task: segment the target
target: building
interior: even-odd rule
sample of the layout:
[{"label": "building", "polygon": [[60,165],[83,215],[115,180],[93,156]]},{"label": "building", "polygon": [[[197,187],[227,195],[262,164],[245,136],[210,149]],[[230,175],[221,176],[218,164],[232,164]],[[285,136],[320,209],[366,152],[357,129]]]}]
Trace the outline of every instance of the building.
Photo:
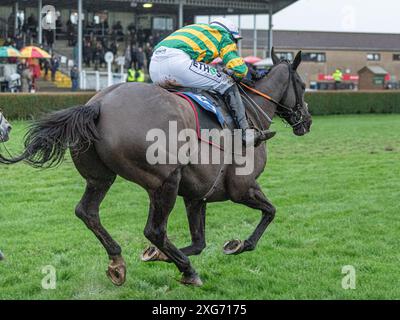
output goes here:
[{"label": "building", "polygon": [[[332,82],[331,76],[336,68],[341,68],[345,75],[346,82],[358,83],[358,71],[366,67],[379,67],[385,69],[389,74],[392,81],[398,82],[400,78],[400,34],[353,33],[294,31],[285,31],[273,30],[273,37],[275,50],[280,57],[291,60],[299,50],[303,50],[303,62],[299,69],[299,71],[304,79],[309,85],[315,83],[327,83]],[[258,31],[259,44],[257,53],[260,55],[265,47],[266,43],[263,39],[266,37],[266,31]],[[242,47],[244,56],[245,55],[254,53],[252,43],[245,40]],[[243,30],[242,32],[247,39],[253,39],[253,30]]]},{"label": "building", "polygon": [[372,90],[377,89],[375,90],[384,89],[385,79],[388,73],[388,71],[387,71],[381,67],[377,66],[368,66],[363,68],[358,72],[359,76],[359,89],[364,90]]}]

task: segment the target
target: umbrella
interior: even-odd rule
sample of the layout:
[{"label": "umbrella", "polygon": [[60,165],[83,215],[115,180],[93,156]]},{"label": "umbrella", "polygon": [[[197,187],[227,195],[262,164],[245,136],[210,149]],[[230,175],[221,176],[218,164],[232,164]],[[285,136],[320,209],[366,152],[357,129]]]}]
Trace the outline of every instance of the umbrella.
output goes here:
[{"label": "umbrella", "polygon": [[218,64],[222,62],[222,59],[219,57],[215,58],[211,63],[213,65],[214,65]]},{"label": "umbrella", "polygon": [[271,58],[267,58],[263,59],[256,63],[254,63],[254,66],[261,67],[268,67],[273,66],[273,62]]},{"label": "umbrella", "polygon": [[50,54],[46,52],[46,51],[38,47],[32,46],[28,46],[21,49],[21,57],[26,58],[51,58]]},{"label": "umbrella", "polygon": [[3,58],[16,57],[20,57],[21,55],[20,51],[19,51],[15,48],[11,46],[3,46],[1,47],[0,48],[0,57]]},{"label": "umbrella", "polygon": [[261,61],[261,58],[254,56],[248,56],[244,58],[244,60],[246,63],[253,64],[258,62]]}]

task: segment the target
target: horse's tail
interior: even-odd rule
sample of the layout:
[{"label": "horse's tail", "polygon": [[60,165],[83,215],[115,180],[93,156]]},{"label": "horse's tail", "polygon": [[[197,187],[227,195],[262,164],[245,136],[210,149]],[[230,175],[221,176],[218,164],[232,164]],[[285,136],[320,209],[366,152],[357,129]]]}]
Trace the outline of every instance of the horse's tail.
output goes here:
[{"label": "horse's tail", "polygon": [[30,127],[24,138],[24,145],[25,149],[21,155],[14,158],[8,159],[0,155],[0,163],[11,164],[24,161],[34,167],[50,167],[55,166],[63,161],[65,153],[68,148],[72,148],[74,152],[78,152],[86,148],[92,143],[99,140],[99,135],[96,126],[100,113],[100,103],[83,106],[78,106],[62,110],[51,114],[40,120],[34,122]]}]

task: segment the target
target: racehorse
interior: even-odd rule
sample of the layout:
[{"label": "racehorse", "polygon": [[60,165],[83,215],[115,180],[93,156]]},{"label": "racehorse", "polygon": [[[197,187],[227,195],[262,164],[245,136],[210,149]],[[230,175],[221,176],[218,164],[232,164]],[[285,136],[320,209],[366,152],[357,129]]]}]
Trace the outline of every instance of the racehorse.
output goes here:
[{"label": "racehorse", "polygon": [[[1,112],[0,113],[0,142],[5,142],[9,140],[9,134],[12,128],[8,121],[7,120]],[[4,259],[4,256],[2,252],[0,250],[0,261]]]},{"label": "racehorse", "polygon": [[[124,83],[108,87],[96,95],[84,106],[78,106],[56,112],[32,124],[25,138],[25,149],[20,156],[10,159],[1,156],[0,162],[10,164],[24,160],[34,167],[50,167],[58,164],[63,160],[65,152],[69,149],[75,166],[87,183],[85,193],[74,211],[103,245],[110,259],[107,275],[116,286],[125,283],[126,267],[119,245],[101,224],[99,213],[100,204],[118,175],[143,187],[148,193],[150,202],[148,219],[143,234],[154,246],[147,249],[142,256],[143,260],[160,260],[173,262],[182,274],[181,283],[201,286],[202,282],[187,256],[200,254],[205,247],[205,216],[207,203],[230,200],[261,211],[261,221],[247,240],[233,240],[225,244],[224,249],[226,254],[236,254],[254,250],[260,238],[275,216],[275,208],[262,191],[256,180],[264,170],[267,161],[266,142],[254,148],[254,170],[248,175],[238,176],[235,171],[239,164],[196,164],[186,163],[150,164],[146,157],[146,151],[152,142],[146,141],[146,133],[157,127],[167,133],[170,121],[176,121],[178,131],[189,128],[195,130],[196,122],[190,103],[181,97],[155,85]],[[312,121],[307,105],[304,99],[305,85],[296,71],[301,62],[301,51],[297,54],[293,62],[281,60],[272,52],[273,66],[267,76],[255,82],[254,86],[243,89],[252,100],[254,108],[248,108],[248,116],[252,123],[258,123],[267,129],[274,115],[278,115],[292,126],[295,135],[300,136],[309,133]],[[175,204],[177,196],[183,197],[187,213],[192,243],[188,246],[178,250],[167,236],[167,226],[168,218]],[[199,145],[205,142],[197,141]]]}]

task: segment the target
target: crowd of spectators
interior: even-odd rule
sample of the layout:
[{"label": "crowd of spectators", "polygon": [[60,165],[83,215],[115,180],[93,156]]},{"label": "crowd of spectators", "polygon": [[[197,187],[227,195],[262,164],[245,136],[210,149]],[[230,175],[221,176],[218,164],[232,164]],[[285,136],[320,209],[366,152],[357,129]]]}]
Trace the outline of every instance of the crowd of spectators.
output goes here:
[{"label": "crowd of spectators", "polygon": [[[106,67],[104,57],[106,52],[111,51],[115,57],[121,56],[125,58],[124,69],[129,70],[134,70],[136,74],[143,72],[147,72],[154,46],[162,39],[160,33],[153,33],[149,30],[136,29],[135,23],[131,24],[125,29],[119,20],[110,27],[105,18],[101,23],[89,22],[83,26],[83,61],[84,67],[96,70]],[[54,54],[53,45],[56,38],[66,39],[68,46],[72,47],[73,63],[70,67],[69,71],[72,82],[72,90],[76,90],[79,72],[76,67],[78,59],[77,25],[70,20],[66,21],[64,29],[61,20],[57,18],[56,30],[43,30],[43,48],[52,54],[52,59],[44,59],[34,64],[30,61],[19,61],[15,58],[9,58],[16,60],[7,62],[18,64],[18,73],[21,77],[21,91],[37,91],[37,85],[36,81],[43,70],[44,79],[55,81],[55,75],[61,64],[60,58]],[[18,18],[18,31],[8,28],[9,36],[2,45],[10,45],[20,50],[26,45],[37,43],[37,18],[32,14],[22,22]],[[9,24],[15,26],[15,17],[10,15]],[[119,68],[115,62],[114,66],[116,73]]]}]

